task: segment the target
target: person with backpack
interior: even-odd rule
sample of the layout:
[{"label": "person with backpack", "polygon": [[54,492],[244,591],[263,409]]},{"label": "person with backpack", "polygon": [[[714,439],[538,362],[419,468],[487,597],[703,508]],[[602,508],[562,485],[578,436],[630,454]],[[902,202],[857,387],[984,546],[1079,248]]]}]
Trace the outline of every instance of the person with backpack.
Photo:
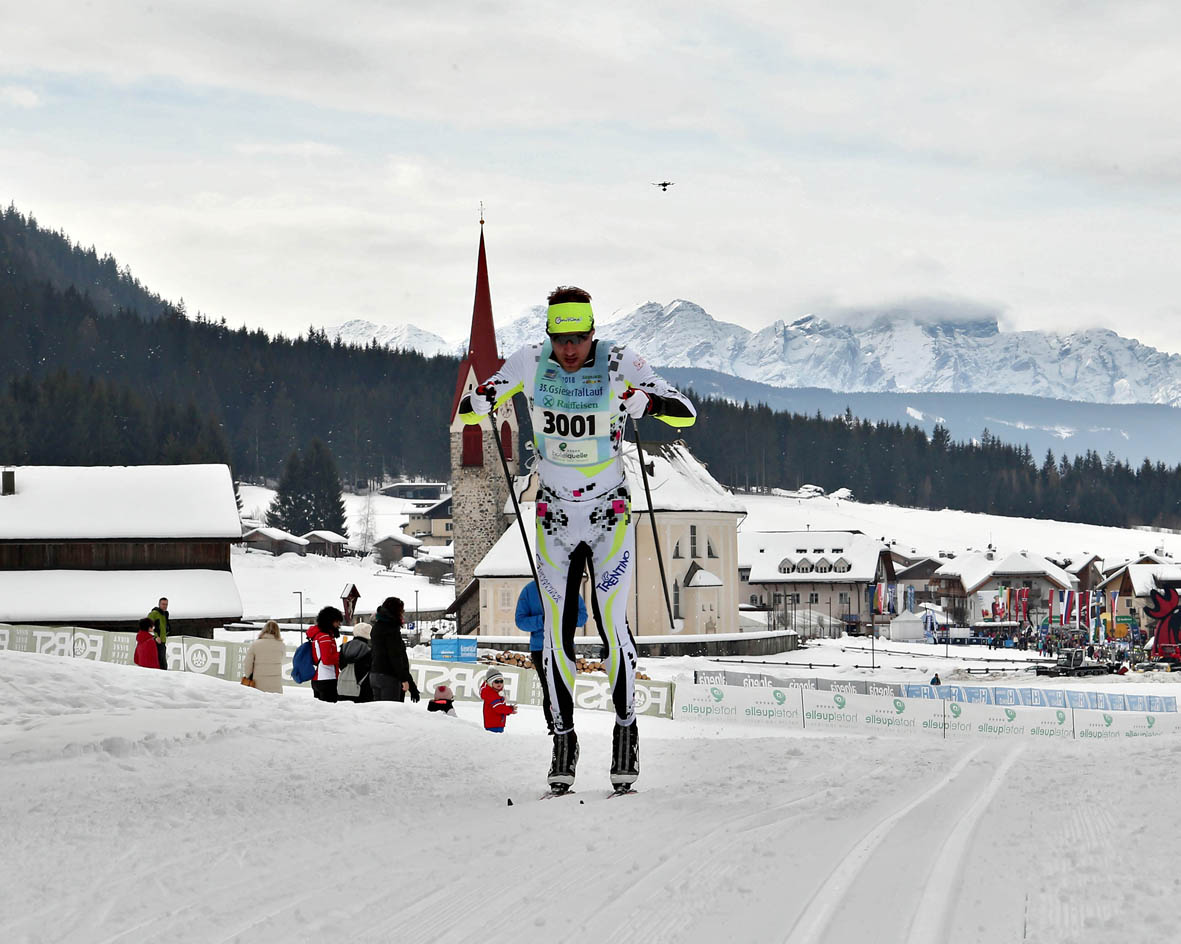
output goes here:
[{"label": "person with backpack", "polygon": [[340,675],[337,686],[338,699],[359,703],[372,702],[374,698],[370,679],[372,658],[371,625],[366,622],[359,622],[353,628],[353,637],[340,648]]},{"label": "person with backpack", "polygon": [[407,693],[415,704],[420,700],[419,690],[411,674],[409,662],[401,632],[404,621],[404,603],[399,597],[388,597],[378,608],[375,614],[371,631],[372,656],[370,678],[374,700],[403,702]]},{"label": "person with backpack", "polygon": [[307,630],[307,638],[311,646],[312,659],[315,666],[315,674],[311,681],[314,697],[320,700],[333,703],[338,701],[337,682],[339,674],[339,653],[336,640],[340,635],[340,626],[343,621],[343,613],[335,607],[326,606],[318,612],[315,624]]}]

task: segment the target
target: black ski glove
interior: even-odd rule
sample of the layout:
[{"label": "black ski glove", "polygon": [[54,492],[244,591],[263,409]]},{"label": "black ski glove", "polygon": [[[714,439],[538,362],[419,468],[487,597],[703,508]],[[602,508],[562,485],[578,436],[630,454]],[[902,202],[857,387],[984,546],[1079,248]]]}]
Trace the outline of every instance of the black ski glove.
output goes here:
[{"label": "black ski glove", "polygon": [[408,691],[410,698],[413,703],[418,703],[420,700],[420,692],[415,682],[412,678],[408,683],[409,686]]}]

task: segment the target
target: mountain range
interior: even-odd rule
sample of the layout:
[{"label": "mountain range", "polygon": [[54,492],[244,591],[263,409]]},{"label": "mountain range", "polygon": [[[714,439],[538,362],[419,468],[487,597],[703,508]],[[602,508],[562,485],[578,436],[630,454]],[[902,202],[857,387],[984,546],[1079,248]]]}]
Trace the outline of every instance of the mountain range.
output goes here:
[{"label": "mountain range", "polygon": [[[1040,331],[1001,331],[995,318],[947,319],[898,311],[857,325],[836,323],[808,315],[790,323],[780,320],[756,331],[716,319],[691,301],[676,300],[666,305],[649,302],[599,324],[598,336],[633,345],[659,367],[694,368],[778,388],[820,388],[842,392],[889,393],[998,393],[1105,404],[1181,404],[1181,355],[1168,354],[1104,328],[1063,333]],[[381,326],[363,320],[326,328],[330,338],[364,346],[374,340],[392,348],[410,348],[426,354],[462,354],[466,341],[453,342],[413,326]],[[544,327],[544,307],[533,307],[497,332],[502,354],[539,337]]]}]

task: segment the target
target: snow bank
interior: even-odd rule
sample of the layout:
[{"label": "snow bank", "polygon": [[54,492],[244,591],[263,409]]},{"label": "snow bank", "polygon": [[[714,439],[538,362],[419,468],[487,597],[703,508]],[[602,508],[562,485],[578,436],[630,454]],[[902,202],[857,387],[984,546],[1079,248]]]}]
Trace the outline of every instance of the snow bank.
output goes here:
[{"label": "snow bank", "polygon": [[[5,823],[0,888],[0,935],[13,943],[169,942],[356,940],[601,941],[605,940],[845,942],[863,940],[1005,944],[1015,941],[1127,942],[1168,939],[1175,912],[1171,884],[1150,877],[1172,874],[1176,843],[1145,796],[1171,796],[1181,785],[1181,742],[1016,744],[728,731],[711,722],[643,720],[639,795],[607,801],[611,716],[605,712],[578,713],[581,754],[575,796],[538,803],[551,748],[539,710],[523,708],[501,736],[483,732],[476,706],[460,705],[457,719],[426,713],[424,704],[329,705],[289,694],[269,695],[200,676],[17,653],[0,653],[0,822]],[[568,878],[539,896],[537,870],[551,864]],[[314,831],[296,825],[326,808],[331,828]]]}]

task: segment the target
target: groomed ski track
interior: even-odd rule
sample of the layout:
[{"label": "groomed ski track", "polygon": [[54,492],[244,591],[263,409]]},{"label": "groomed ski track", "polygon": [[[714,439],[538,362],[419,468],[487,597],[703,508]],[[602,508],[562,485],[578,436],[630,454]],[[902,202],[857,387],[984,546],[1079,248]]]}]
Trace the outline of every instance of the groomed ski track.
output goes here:
[{"label": "groomed ski track", "polygon": [[640,794],[607,803],[610,716],[582,711],[578,795],[560,802],[535,803],[549,755],[540,714],[524,709],[503,737],[481,731],[477,706],[461,705],[459,719],[428,715],[423,705],[324,705],[298,695],[271,697],[207,678],[17,653],[0,653],[0,939],[9,942],[258,942],[715,941],[836,944],[840,942],[1067,942],[1170,939],[1175,845],[1145,797],[1176,795],[1181,742],[1058,744],[820,736],[753,737],[680,721],[646,721]]}]

